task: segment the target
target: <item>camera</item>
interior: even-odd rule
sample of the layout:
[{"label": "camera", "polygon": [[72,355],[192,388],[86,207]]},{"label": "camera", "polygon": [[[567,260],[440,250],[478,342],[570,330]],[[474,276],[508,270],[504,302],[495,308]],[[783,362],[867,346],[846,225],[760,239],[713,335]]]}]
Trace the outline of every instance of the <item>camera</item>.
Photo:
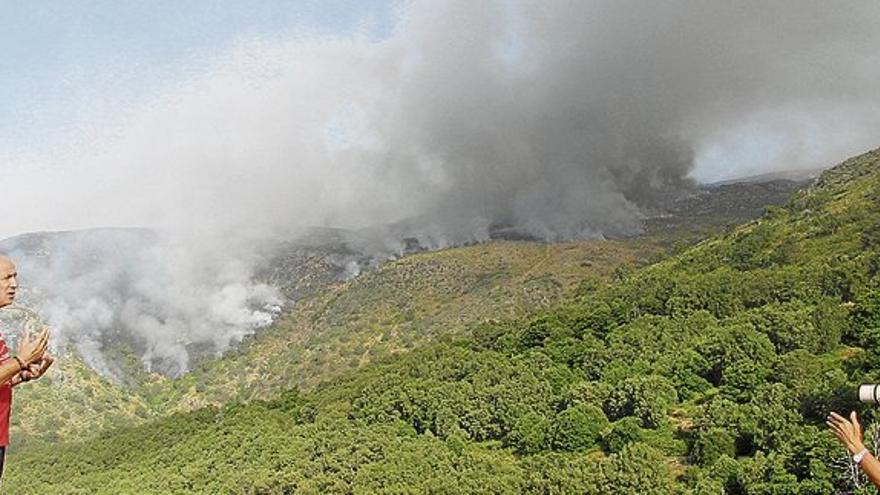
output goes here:
[{"label": "camera", "polygon": [[875,404],[880,403],[880,384],[863,384],[859,386],[859,390],[858,394],[860,402]]}]

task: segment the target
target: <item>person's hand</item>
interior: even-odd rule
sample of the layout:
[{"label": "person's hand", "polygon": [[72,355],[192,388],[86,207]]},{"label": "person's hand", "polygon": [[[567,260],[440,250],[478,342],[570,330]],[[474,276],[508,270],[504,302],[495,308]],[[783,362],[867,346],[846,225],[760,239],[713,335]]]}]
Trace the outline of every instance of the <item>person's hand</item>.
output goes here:
[{"label": "person's hand", "polygon": [[32,341],[26,332],[23,334],[18,346],[18,352],[17,356],[26,368],[32,364],[40,361],[46,350],[48,345],[48,328],[44,327],[41,333]]},{"label": "person's hand", "polygon": [[832,432],[845,447],[853,454],[860,452],[865,448],[863,441],[863,429],[854,410],[848,419],[832,411],[826,419],[826,423]]},{"label": "person's hand", "polygon": [[43,354],[40,360],[28,366],[28,368],[22,371],[21,376],[23,381],[28,381],[39,378],[45,374],[45,373],[54,362],[54,357],[47,352]]}]

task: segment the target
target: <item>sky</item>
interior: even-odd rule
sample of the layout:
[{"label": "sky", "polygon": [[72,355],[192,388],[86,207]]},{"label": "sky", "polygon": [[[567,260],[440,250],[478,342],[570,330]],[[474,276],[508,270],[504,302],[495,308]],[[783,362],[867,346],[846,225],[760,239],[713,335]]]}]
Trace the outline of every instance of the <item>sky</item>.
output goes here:
[{"label": "sky", "polygon": [[393,26],[397,3],[385,0],[314,0],[241,2],[233,0],[154,1],[110,0],[77,0],[69,2],[0,2],[0,132],[0,149],[6,159],[63,150],[87,139],[112,140],[114,126],[119,125],[127,111],[203,71],[239,41],[257,39],[271,40],[297,36],[325,34],[347,36],[361,32],[374,39],[386,37]]},{"label": "sky", "polygon": [[825,167],[878,145],[877,1],[848,1],[835,8],[816,1],[737,2],[557,1],[414,2],[392,1],[77,1],[0,2],[0,158],[7,198],[16,212],[0,228],[0,238],[31,231],[110,226],[155,226],[227,231],[264,225],[256,230],[277,230],[281,224],[357,227],[424,218],[422,235],[437,245],[483,237],[488,224],[516,225],[548,240],[634,230],[639,215],[656,207],[656,189],[789,169]]}]

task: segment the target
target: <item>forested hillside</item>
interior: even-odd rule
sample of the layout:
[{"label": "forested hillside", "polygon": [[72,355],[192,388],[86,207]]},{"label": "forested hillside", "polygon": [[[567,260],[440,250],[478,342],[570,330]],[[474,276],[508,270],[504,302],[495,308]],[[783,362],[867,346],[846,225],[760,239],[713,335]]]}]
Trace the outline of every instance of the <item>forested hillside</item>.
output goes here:
[{"label": "forested hillside", "polygon": [[291,311],[269,330],[219,360],[210,361],[179,380],[167,380],[146,386],[143,392],[159,410],[187,410],[206,405],[221,405],[231,401],[270,398],[281,390],[295,386],[307,389],[322,381],[375,360],[418,348],[439,337],[457,335],[475,323],[490,319],[513,319],[527,316],[572,297],[582,284],[611,278],[617,268],[644,265],[663,250],[651,239],[631,239],[624,241],[605,241],[593,240],[547,245],[532,242],[498,241],[486,244],[416,254],[392,261],[296,303]]},{"label": "forested hillside", "polygon": [[23,449],[11,456],[7,481],[10,494],[49,490],[58,493],[322,493],[479,492],[701,494],[825,494],[853,490],[842,451],[822,424],[828,410],[860,409],[871,426],[880,420],[876,410],[853,402],[858,383],[880,380],[880,174],[880,150],[850,160],[824,174],[815,186],[797,193],[785,208],[771,208],[761,217],[666,260],[611,279],[592,278],[572,297],[534,317],[511,314],[415,351],[380,354],[373,363],[304,391],[291,390],[268,400],[199,409],[136,427],[116,430],[88,442]]},{"label": "forested hillside", "polygon": [[[17,446],[86,439],[107,428],[135,424],[154,418],[207,405],[269,397],[290,386],[310,387],[319,381],[389,355],[416,348],[440,336],[461,333],[474,323],[489,318],[520,318],[570,298],[584,282],[612,277],[617,267],[644,265],[665,249],[656,240],[639,238],[610,242],[591,240],[549,245],[532,242],[499,241],[481,245],[414,254],[370,270],[349,281],[323,281],[298,292],[299,297],[278,322],[219,359],[206,360],[192,372],[176,379],[144,371],[136,355],[123,342],[104,347],[104,357],[129,378],[125,383],[104,378],[84,363],[73,349],[67,349],[46,379],[20,387],[15,393],[20,406],[13,416],[13,444]],[[320,273],[320,268],[300,270],[308,275]]]},{"label": "forested hillside", "polygon": [[[693,196],[684,197],[670,212],[648,221],[646,233],[638,237],[609,241],[589,240],[552,244],[525,241],[501,240],[435,252],[418,252],[368,268],[355,279],[342,280],[338,258],[347,252],[341,233],[319,231],[297,242],[257,245],[269,255],[260,277],[290,297],[292,302],[277,323],[218,359],[197,348],[191,349],[197,369],[177,380],[145,371],[135,348],[142,343],[127,339],[124,332],[109,332],[101,343],[100,368],[111,368],[112,376],[101,376],[84,363],[75,349],[66,349],[47,379],[18,389],[19,403],[28,405],[13,417],[13,444],[17,446],[87,439],[107,428],[135,424],[175,412],[257,398],[270,398],[280,390],[294,386],[307,389],[320,381],[390,355],[415,349],[437,338],[458,334],[479,321],[522,318],[572,297],[577,290],[620,275],[728,226],[760,215],[763,205],[780,204],[804,182],[775,181],[708,187]],[[76,232],[32,234],[0,242],[6,252],[13,246],[30,256],[54,253],[53,240]],[[110,231],[116,236],[150,237],[146,231]],[[85,233],[108,235],[106,230]]]}]

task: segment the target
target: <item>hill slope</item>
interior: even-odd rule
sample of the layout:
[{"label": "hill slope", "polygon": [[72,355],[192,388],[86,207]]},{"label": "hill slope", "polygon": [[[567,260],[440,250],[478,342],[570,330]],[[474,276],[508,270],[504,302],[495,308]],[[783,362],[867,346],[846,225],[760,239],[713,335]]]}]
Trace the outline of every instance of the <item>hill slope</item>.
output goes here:
[{"label": "hill slope", "polygon": [[[780,204],[799,183],[781,182],[769,184],[736,184],[710,189],[679,204],[671,214],[649,222],[648,235],[633,239],[573,242],[553,245],[521,241],[495,241],[477,246],[417,253],[366,271],[354,280],[342,281],[340,260],[353,257],[338,232],[318,232],[304,242],[261,246],[273,261],[258,275],[298,301],[278,324],[219,360],[210,360],[178,381],[146,372],[123,333],[110,335],[103,343],[103,357],[114,370],[116,381],[103,378],[83,364],[72,349],[56,364],[55,378],[20,388],[17,412],[13,417],[13,441],[16,445],[86,439],[109,427],[134,424],[177,411],[272,395],[291,386],[310,388],[320,381],[390,355],[417,348],[437,338],[457,334],[482,321],[524,317],[572,296],[578,288],[589,287],[657,257],[685,239],[693,239],[742,218],[758,215],[765,204]],[[53,234],[36,234],[3,242],[48,257]],[[144,236],[144,232],[121,231],[116,234]]]},{"label": "hill slope", "polygon": [[190,373],[177,380],[139,370],[140,362],[122,341],[104,349],[106,357],[129,378],[126,382],[115,382],[101,377],[68,349],[45,381],[21,386],[16,392],[18,406],[13,417],[13,442],[17,445],[85,439],[109,427],[134,424],[179,410],[189,410],[206,405],[271,396],[290,386],[306,387],[379,358],[415,348],[440,336],[456,334],[485,319],[528,315],[572,295],[583,281],[611,277],[618,266],[642,264],[664,249],[650,239],[635,239],[611,242],[585,241],[554,245],[531,242],[497,241],[482,245],[413,254],[368,271],[349,281],[341,281],[322,265],[312,256],[301,255],[283,269],[306,273],[310,285],[304,288],[302,280],[287,282],[300,298],[278,323],[217,360],[209,360]]},{"label": "hill slope", "polygon": [[577,290],[587,288],[665,255],[669,251],[748,218],[756,217],[769,205],[783,205],[792,192],[805,186],[806,182],[776,181],[769,183],[741,183],[709,188],[698,195],[681,201],[665,217],[649,220],[645,236],[608,241],[588,240],[549,245],[535,242],[498,240],[473,246],[413,254],[369,270],[353,280],[308,293],[276,326],[222,359],[209,362],[177,382],[165,381],[144,391],[161,410],[187,410],[210,404],[219,405],[230,401],[270,397],[279,390],[292,387],[307,388],[338,374],[392,354],[415,349],[436,338],[456,335],[469,327],[488,320],[506,320],[525,317],[573,296]]},{"label": "hill slope", "polygon": [[[834,464],[845,454],[822,428],[826,411],[852,408],[856,383],[880,378],[880,290],[876,277],[880,264],[880,150],[853,159],[825,173],[815,186],[796,195],[790,204],[668,260],[637,271],[618,283],[590,285],[576,299],[527,320],[485,324],[474,329],[470,337],[434,345],[366,366],[304,393],[289,392],[272,400],[176,415],[142,427],[120,430],[84,444],[26,450],[15,455],[10,466],[9,486],[72,493],[249,492],[253,493],[398,492],[402,491],[608,493],[830,493],[852,488]],[[879,418],[871,408],[863,410],[870,423]]]},{"label": "hill slope", "polygon": [[317,383],[374,360],[417,348],[440,336],[453,336],[484,320],[523,317],[571,297],[584,280],[608,279],[618,267],[645,263],[661,249],[648,240],[635,239],[626,241],[583,241],[552,245],[529,242],[499,241],[479,245],[411,255],[391,262],[301,301],[272,328],[222,359],[210,362],[179,380],[160,382],[144,392],[164,409],[186,410],[211,404],[220,405],[231,401],[270,397],[280,390],[291,387],[310,388]]},{"label": "hill slope", "polygon": [[55,443],[60,441],[87,438],[104,429],[140,422],[153,416],[153,412],[140,395],[132,394],[126,389],[103,378],[72,353],[61,358],[43,379],[17,387],[15,391],[15,406],[11,420],[12,438],[15,446],[20,447],[36,443]]}]

